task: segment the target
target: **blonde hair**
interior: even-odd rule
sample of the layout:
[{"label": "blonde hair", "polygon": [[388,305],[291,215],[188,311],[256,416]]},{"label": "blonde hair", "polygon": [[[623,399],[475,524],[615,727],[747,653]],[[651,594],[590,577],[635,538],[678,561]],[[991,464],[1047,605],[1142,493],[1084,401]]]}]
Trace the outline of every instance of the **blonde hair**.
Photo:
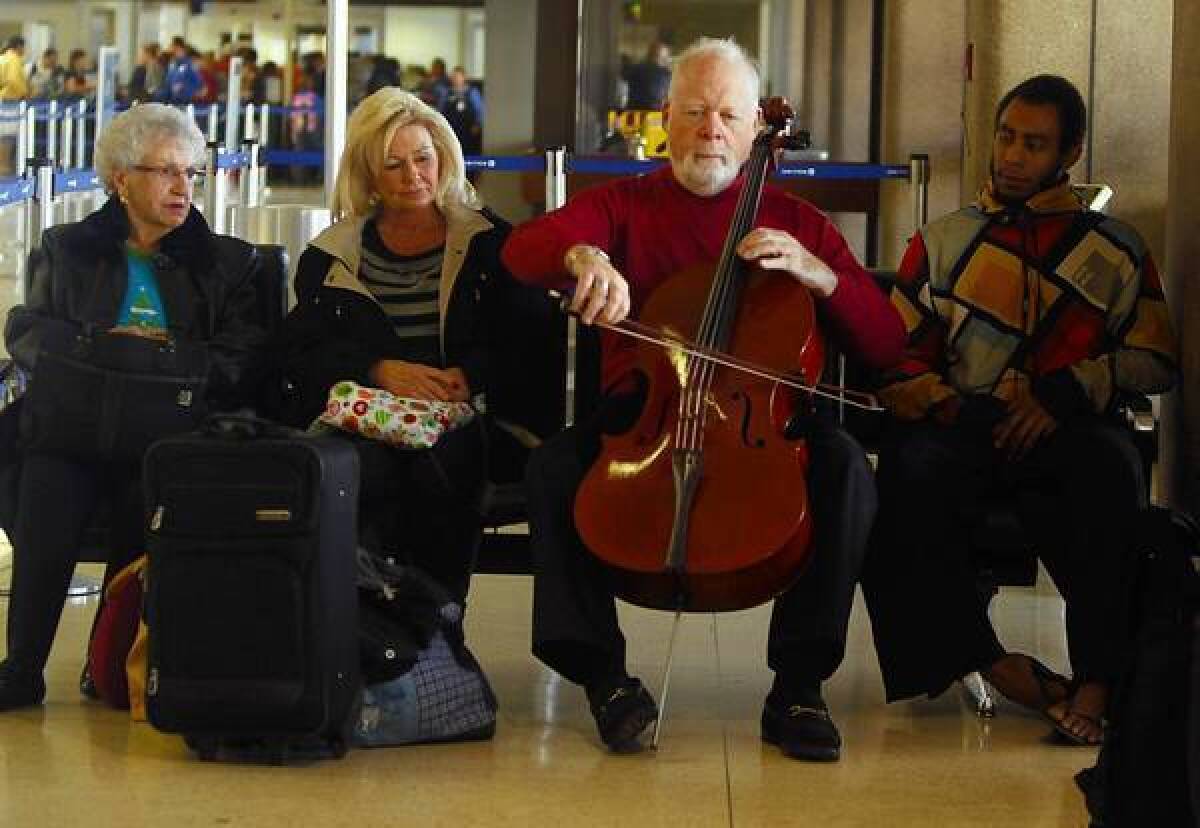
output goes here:
[{"label": "blonde hair", "polygon": [[438,160],[438,178],[435,202],[440,207],[455,205],[478,209],[481,203],[472,185],[467,181],[461,147],[452,129],[442,115],[415,96],[397,87],[384,87],[369,96],[356,107],[348,120],[346,145],[341,157],[331,208],[334,218],[370,216],[376,209],[374,183],[381,172],[388,148],[399,129],[416,123],[429,131]]},{"label": "blonde hair", "polygon": [[140,164],[151,148],[165,141],[177,142],[190,154],[192,166],[204,166],[206,145],[204,136],[194,122],[181,110],[159,103],[144,103],[133,107],[118,115],[104,128],[96,145],[94,164],[98,175],[106,190],[111,193],[115,191],[114,175]]}]

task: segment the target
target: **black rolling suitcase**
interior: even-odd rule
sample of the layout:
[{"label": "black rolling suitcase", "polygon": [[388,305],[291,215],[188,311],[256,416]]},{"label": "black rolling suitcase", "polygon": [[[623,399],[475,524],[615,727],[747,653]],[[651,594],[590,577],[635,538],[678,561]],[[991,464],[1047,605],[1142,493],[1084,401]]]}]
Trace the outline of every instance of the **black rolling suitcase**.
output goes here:
[{"label": "black rolling suitcase", "polygon": [[289,755],[343,755],[349,742],[360,693],[355,552],[357,537],[358,459],[348,440],[312,437],[256,420],[216,417],[203,431],[157,441],[145,455],[144,482],[147,503],[149,568],[145,611],[150,633],[146,696],[148,720],[159,730],[180,734],[204,760],[224,751],[281,761]]}]

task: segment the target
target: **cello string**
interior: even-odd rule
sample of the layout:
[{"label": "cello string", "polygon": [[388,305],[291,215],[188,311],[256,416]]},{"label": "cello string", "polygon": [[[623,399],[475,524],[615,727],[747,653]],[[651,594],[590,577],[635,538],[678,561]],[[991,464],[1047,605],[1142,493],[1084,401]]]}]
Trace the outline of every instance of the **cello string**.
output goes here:
[{"label": "cello string", "polygon": [[[768,126],[756,140],[747,167],[747,177],[727,235],[697,337],[701,345],[721,349],[727,345],[740,291],[740,265],[735,248],[747,232],[757,209],[769,157],[771,139],[777,130]],[[689,354],[686,393],[690,415],[686,431],[676,436],[678,443],[696,449],[700,447],[707,411],[704,401],[713,382],[717,365],[710,361],[693,359]]]}]

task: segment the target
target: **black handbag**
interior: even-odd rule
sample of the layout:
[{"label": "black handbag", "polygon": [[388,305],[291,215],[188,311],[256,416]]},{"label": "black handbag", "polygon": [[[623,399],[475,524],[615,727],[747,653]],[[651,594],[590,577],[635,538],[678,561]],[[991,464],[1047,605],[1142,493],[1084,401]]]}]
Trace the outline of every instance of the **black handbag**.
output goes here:
[{"label": "black handbag", "polygon": [[206,395],[209,370],[208,352],[203,344],[170,338],[164,340],[98,331],[56,320],[45,326],[35,369],[28,386],[22,410],[21,432],[26,449],[80,459],[139,464],[147,447],[159,438],[196,429],[207,413]]}]

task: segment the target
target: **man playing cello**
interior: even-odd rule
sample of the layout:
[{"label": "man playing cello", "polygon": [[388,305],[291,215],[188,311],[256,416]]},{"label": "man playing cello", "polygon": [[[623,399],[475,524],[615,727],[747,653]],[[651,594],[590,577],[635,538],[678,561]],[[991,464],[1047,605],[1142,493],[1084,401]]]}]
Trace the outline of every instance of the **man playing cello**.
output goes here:
[{"label": "man playing cello", "polygon": [[[515,230],[501,258],[518,279],[547,287],[574,289],[572,307],[585,323],[615,324],[640,311],[649,296],[668,276],[692,264],[718,260],[745,177],[742,172],[759,127],[758,73],[748,56],[732,41],[700,39],[678,57],[665,108],[670,165],[645,176],[621,180],[580,193],[565,206]],[[531,456],[527,481],[535,574],[533,654],[585,690],[602,740],[613,751],[637,750],[641,733],[656,716],[656,704],[641,682],[625,672],[625,640],[618,626],[612,591],[577,533],[573,516],[574,495],[599,449],[601,433],[622,431],[641,405],[628,343],[605,331],[602,368],[605,398],[596,415],[548,441]],[[775,676],[762,716],[762,737],[796,759],[836,760],[842,743],[820,691],[842,660],[855,583],[877,502],[871,472],[861,447],[829,419],[816,415],[806,427],[814,554],[803,576],[774,602],[767,660]],[[737,254],[813,293],[821,326],[851,356],[876,369],[891,366],[899,357],[905,340],[901,320],[857,261],[832,223],[812,206],[770,185],[763,192],[755,228],[739,242]]]}]

